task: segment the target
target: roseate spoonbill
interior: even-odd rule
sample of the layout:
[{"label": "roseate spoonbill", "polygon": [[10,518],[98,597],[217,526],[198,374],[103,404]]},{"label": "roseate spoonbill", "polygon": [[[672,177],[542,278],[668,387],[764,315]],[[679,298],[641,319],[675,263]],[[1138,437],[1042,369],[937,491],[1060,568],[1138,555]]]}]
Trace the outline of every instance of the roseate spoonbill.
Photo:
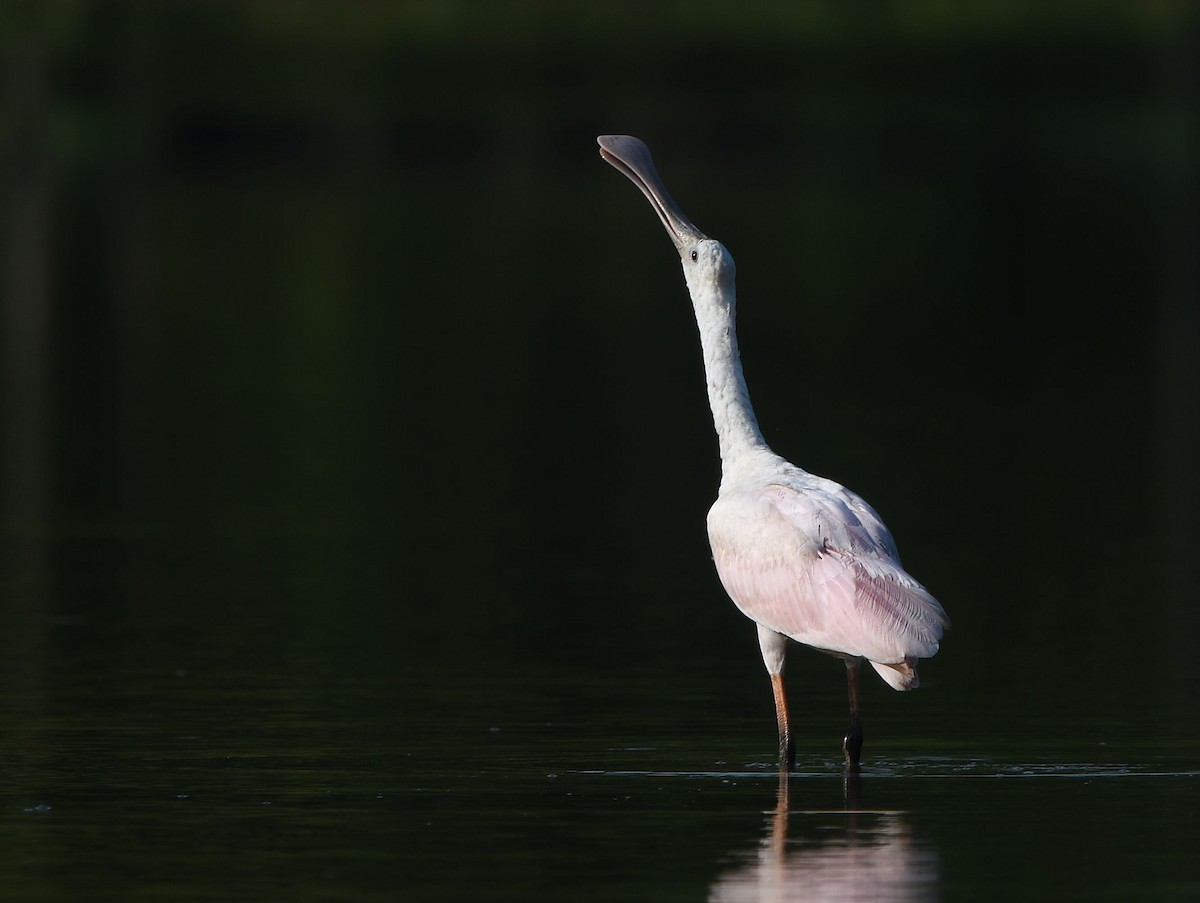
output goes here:
[{"label": "roseate spoonbill", "polygon": [[863,740],[858,701],[858,670],[864,658],[897,691],[918,686],[917,659],[934,656],[949,620],[939,602],[902,568],[892,536],[877,513],[861,497],[835,482],[806,472],[773,452],[765,442],[754,415],[743,374],[735,331],[735,264],[726,247],[701,233],[674,203],[655,169],[647,145],[632,136],[599,136],[600,156],[631,180],[649,200],[679,252],[700,335],[710,404],[723,468],[718,497],[708,513],[707,526],[716,569],[723,586],[738,608],[756,623],[762,656],[772,683],[777,717],[781,767],[794,767],[795,752],[782,677],[788,638],[845,660],[851,721],[842,745],[847,767],[858,768]]}]

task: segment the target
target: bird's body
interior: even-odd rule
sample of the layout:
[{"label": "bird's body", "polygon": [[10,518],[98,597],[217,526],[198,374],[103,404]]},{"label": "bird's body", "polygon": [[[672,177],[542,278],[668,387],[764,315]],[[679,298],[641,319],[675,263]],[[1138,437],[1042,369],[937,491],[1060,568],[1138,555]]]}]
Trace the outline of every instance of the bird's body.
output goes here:
[{"label": "bird's body", "polygon": [[837,656],[868,660],[889,685],[902,690],[917,686],[915,660],[935,654],[944,621],[930,595],[900,567],[892,538],[876,513],[861,498],[838,484],[809,474],[779,458],[770,468],[723,487],[707,518],[715,566],[725,589],[742,612],[767,630]]},{"label": "bird's body", "polygon": [[836,482],[808,473],[771,451],[758,428],[742,372],[735,328],[735,266],[723,244],[707,238],[686,219],[667,193],[643,143],[626,135],[599,138],[603,157],[632,180],[650,200],[679,251],[700,334],[711,408],[720,446],[722,476],[718,497],[708,513],[708,530],[716,569],[725,589],[740,610],[757,623],[761,651],[774,688],[782,760],[790,765],[795,756],[781,679],[787,638],[844,659],[848,668],[851,722],[844,745],[847,762],[857,768],[862,740],[858,716],[857,679],[859,663],[865,658],[892,687],[902,691],[917,686],[916,661],[934,655],[948,620],[940,604],[902,568],[893,539],[877,513],[857,495]]}]

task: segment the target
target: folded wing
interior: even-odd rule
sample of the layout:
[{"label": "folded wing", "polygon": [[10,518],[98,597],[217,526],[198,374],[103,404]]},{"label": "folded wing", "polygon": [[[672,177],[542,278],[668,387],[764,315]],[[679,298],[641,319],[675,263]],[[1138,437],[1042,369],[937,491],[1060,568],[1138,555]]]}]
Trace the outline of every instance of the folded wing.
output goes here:
[{"label": "folded wing", "polygon": [[916,684],[915,660],[935,654],[948,619],[939,603],[901,567],[893,540],[877,514],[857,496],[832,482],[814,479],[809,487],[776,484],[722,494],[710,511],[707,525],[718,574],[730,597],[747,616],[766,627],[802,643],[830,652],[868,658],[888,682],[900,690]]}]

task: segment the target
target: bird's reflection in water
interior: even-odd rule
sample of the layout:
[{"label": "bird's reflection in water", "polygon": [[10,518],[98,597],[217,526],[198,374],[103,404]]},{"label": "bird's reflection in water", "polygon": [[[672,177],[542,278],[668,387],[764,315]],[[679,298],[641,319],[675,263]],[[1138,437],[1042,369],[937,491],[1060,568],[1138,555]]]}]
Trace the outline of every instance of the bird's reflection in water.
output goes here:
[{"label": "bird's reflection in water", "polygon": [[736,854],[739,863],[717,879],[708,898],[713,901],[800,901],[850,900],[901,901],[932,899],[937,896],[939,875],[936,851],[918,843],[900,812],[868,810],[861,803],[861,776],[847,773],[844,811],[791,809],[790,797],[793,789],[786,774],[781,773],[776,806],[757,850]]}]

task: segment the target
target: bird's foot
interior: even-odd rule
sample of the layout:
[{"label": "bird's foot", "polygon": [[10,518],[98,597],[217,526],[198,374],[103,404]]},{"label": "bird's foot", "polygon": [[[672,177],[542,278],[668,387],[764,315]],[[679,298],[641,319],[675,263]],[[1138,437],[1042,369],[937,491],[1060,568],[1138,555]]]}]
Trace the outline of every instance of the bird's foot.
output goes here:
[{"label": "bird's foot", "polygon": [[843,750],[847,769],[855,770],[859,768],[864,735],[860,725],[857,719],[853,719],[843,740]]}]

